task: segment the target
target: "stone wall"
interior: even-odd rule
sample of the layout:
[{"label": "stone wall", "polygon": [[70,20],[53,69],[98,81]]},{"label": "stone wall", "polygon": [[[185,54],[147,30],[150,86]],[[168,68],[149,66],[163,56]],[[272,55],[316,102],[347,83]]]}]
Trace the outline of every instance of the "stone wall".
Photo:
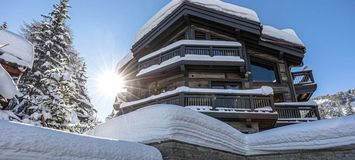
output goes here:
[{"label": "stone wall", "polygon": [[157,148],[161,151],[164,160],[296,160],[300,159],[307,160],[355,160],[355,145],[336,148],[325,149],[319,150],[297,151],[286,153],[270,154],[266,155],[248,156],[240,155],[213,149],[185,143],[174,141],[165,141],[167,142],[149,144]]}]

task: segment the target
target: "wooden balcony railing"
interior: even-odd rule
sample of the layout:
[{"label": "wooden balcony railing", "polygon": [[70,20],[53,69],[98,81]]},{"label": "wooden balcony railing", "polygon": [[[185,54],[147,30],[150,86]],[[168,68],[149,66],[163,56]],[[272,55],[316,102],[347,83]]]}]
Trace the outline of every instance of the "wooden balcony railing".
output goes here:
[{"label": "wooden balcony railing", "polygon": [[152,100],[147,102],[130,106],[130,108],[139,108],[150,105],[159,104],[171,104],[183,106],[211,106],[213,110],[217,108],[230,108],[244,110],[254,111],[255,109],[268,107],[271,108],[271,111],[275,111],[274,110],[273,96],[253,95],[248,95],[226,94],[213,94],[191,93],[178,93],[180,94],[169,95],[171,96],[161,98],[156,100]]},{"label": "wooden balcony railing", "polygon": [[241,58],[243,58],[241,47],[224,47],[204,46],[183,45],[177,47],[164,52],[160,54],[145,60],[141,62],[139,62],[139,71],[146,68],[150,67],[150,66],[159,64],[172,58],[178,56],[183,57],[186,55],[207,55],[212,57],[215,56],[238,56]]},{"label": "wooden balcony railing", "polygon": [[306,71],[293,72],[292,74],[293,80],[293,84],[296,85],[310,84],[315,83],[314,76],[313,78],[312,70],[304,70]]},{"label": "wooden balcony railing", "polygon": [[290,104],[284,103],[276,103],[275,105],[275,109],[278,113],[278,120],[281,121],[310,121],[319,120],[320,118],[319,111],[318,113],[318,108],[316,104],[305,104],[299,103],[295,102],[297,103],[288,103]]}]

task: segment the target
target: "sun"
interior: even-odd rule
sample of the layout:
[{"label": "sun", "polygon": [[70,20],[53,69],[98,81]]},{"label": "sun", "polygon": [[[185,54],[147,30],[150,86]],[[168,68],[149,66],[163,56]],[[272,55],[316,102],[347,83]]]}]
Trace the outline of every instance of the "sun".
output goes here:
[{"label": "sun", "polygon": [[125,82],[122,76],[118,74],[113,71],[104,71],[98,78],[98,89],[105,94],[110,95],[114,95],[120,92],[124,92],[125,90]]}]

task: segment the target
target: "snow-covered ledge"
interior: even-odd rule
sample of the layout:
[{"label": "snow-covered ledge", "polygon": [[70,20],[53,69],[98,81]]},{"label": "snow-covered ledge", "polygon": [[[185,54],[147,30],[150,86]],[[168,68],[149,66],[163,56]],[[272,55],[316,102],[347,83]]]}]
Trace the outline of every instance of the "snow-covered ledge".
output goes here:
[{"label": "snow-covered ledge", "polygon": [[[209,62],[209,63],[216,62],[225,62],[238,63],[242,63],[245,61],[238,56],[214,56],[212,57],[208,55],[188,55],[190,54],[183,56],[185,57],[176,56],[170,59],[159,64],[153,65],[147,68],[140,70],[138,74],[135,76],[142,76],[152,72],[177,63],[182,62],[186,62],[190,61],[197,62]],[[207,64],[209,64],[208,63],[204,63]]]},{"label": "snow-covered ledge", "polygon": [[355,115],[328,120],[324,120],[281,127],[253,134],[244,134],[223,122],[187,108],[171,105],[160,104],[146,107],[115,118],[92,129],[86,134],[102,137],[146,143],[147,144],[172,140],[201,146],[234,153],[245,155],[251,155],[280,153],[292,151],[324,149],[355,144]]},{"label": "snow-covered ledge", "polygon": [[179,87],[174,90],[165,92],[160,94],[151,96],[147,98],[141,99],[136,101],[126,102],[122,103],[120,107],[123,108],[134,105],[147,102],[153,100],[159,99],[165,97],[180,93],[198,93],[207,94],[211,93],[220,94],[235,94],[254,95],[271,95],[273,94],[273,90],[271,87],[265,86],[260,87],[262,88],[256,89],[239,90],[233,89],[217,89],[197,88],[191,88],[184,86],[180,87]]},{"label": "snow-covered ledge", "polygon": [[203,46],[207,46],[226,47],[240,47],[242,46],[241,43],[234,41],[220,41],[202,40],[179,40],[169,45],[151,53],[139,59],[138,62],[142,62],[151,58],[157,56],[162,53],[170,50],[183,45]]}]

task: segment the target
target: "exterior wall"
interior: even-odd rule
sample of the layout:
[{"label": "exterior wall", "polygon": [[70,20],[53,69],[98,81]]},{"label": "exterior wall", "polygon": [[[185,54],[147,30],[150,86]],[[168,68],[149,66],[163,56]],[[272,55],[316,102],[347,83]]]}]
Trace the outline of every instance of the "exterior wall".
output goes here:
[{"label": "exterior wall", "polygon": [[209,148],[199,146],[180,142],[174,141],[165,141],[167,142],[149,144],[159,149],[163,156],[163,160],[226,160],[296,160],[300,159],[307,160],[316,160],[320,159],[325,160],[355,160],[355,145],[336,148],[325,149],[319,150],[297,151],[286,153],[271,154],[267,155],[247,156],[226,152]]}]

